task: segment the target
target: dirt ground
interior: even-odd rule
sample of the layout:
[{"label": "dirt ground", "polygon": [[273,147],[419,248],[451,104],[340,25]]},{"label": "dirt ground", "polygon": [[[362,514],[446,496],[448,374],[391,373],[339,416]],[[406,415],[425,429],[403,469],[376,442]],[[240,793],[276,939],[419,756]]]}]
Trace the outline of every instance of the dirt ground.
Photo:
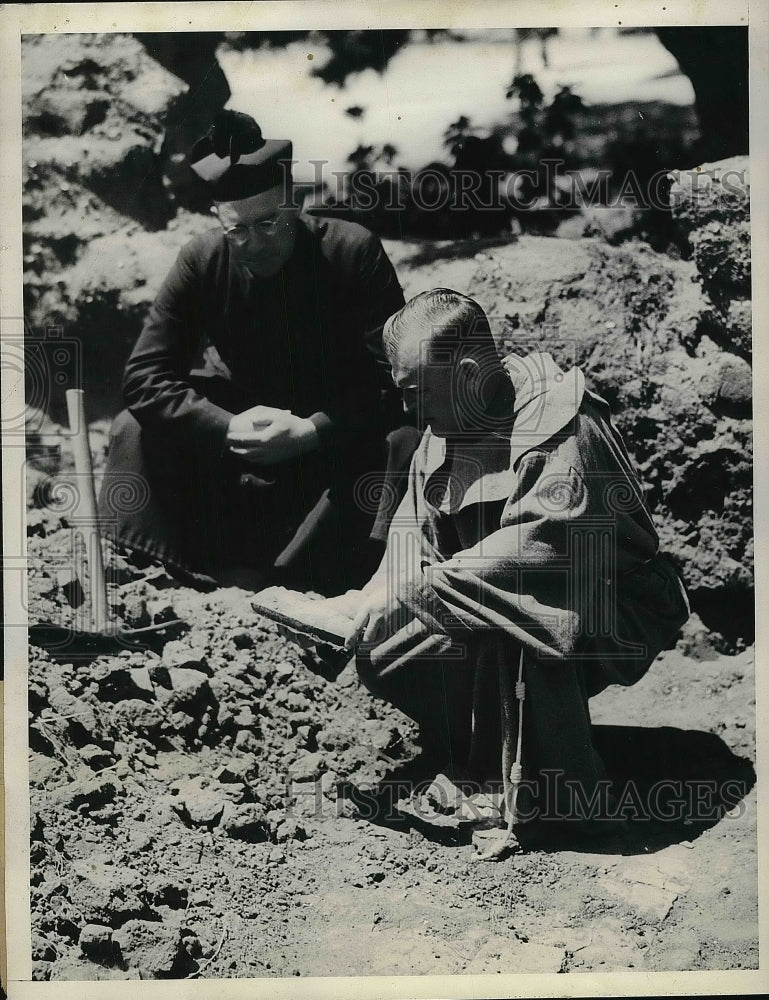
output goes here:
[{"label": "dirt ground", "polygon": [[[579,841],[554,833],[524,853],[493,863],[477,862],[467,829],[402,818],[392,805],[415,788],[424,791],[436,773],[419,759],[418,735],[409,720],[365,692],[350,664],[333,683],[307,667],[299,650],[252,610],[250,593],[234,588],[202,593],[181,585],[156,566],[138,567],[114,552],[110,558],[111,600],[119,621],[134,626],[179,619],[147,649],[107,655],[30,647],[31,842],[34,976],[41,980],[563,972],[623,970],[726,970],[758,966],[753,648],[729,656],[715,651],[713,637],[693,619],[675,649],[663,654],[635,688],[610,688],[592,702],[596,736],[628,823],[617,832]],[[49,508],[29,512],[30,600],[37,620],[71,621],[80,598],[51,565],[66,562],[73,543],[66,516]],[[655,801],[672,819],[648,817]],[[95,428],[92,442],[97,455],[104,428]]]}]

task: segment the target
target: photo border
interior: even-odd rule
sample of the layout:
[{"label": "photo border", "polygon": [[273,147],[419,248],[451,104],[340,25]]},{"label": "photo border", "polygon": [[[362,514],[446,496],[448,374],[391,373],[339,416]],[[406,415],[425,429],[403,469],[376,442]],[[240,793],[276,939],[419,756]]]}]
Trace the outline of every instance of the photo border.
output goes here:
[{"label": "photo border", "polygon": [[[20,37],[22,33],[69,32],[244,30],[452,27],[477,27],[482,14],[483,27],[695,25],[749,24],[751,128],[751,222],[753,275],[769,274],[769,143],[766,136],[769,123],[769,5],[737,0],[666,0],[665,4],[626,0],[603,2],[464,0],[436,2],[393,0],[386,5],[365,0],[259,0],[254,3],[130,4],[5,4],[0,9],[0,59],[2,81],[0,190],[4,193],[0,215],[0,324],[22,315]],[[716,972],[618,972],[534,975],[354,977],[216,980],[31,982],[29,859],[29,774],[27,756],[26,629],[14,626],[25,622],[23,447],[3,447],[4,629],[6,680],[4,684],[7,943],[7,987],[12,1000],[128,997],[137,991],[145,998],[299,998],[575,996],[618,996],[764,993],[769,987],[766,964],[767,908],[766,850],[759,850],[759,931],[761,964],[758,970]],[[756,606],[768,608],[769,493],[769,295],[766,279],[753,281]],[[769,756],[766,707],[769,628],[766,615],[758,614],[756,690],[758,773]],[[23,379],[2,368],[3,409],[24,392]],[[758,778],[759,844],[769,828],[765,779]]]}]

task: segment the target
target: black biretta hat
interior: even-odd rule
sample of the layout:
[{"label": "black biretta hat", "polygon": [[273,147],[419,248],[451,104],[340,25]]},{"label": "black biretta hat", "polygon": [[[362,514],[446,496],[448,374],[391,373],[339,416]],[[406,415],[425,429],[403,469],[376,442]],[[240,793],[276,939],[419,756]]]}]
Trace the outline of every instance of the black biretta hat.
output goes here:
[{"label": "black biretta hat", "polygon": [[256,121],[248,115],[236,111],[224,110],[218,114],[209,132],[195,144],[188,157],[191,168],[207,185],[213,201],[234,201],[254,196],[279,185],[287,187],[291,179],[292,143],[287,140],[265,140]]}]

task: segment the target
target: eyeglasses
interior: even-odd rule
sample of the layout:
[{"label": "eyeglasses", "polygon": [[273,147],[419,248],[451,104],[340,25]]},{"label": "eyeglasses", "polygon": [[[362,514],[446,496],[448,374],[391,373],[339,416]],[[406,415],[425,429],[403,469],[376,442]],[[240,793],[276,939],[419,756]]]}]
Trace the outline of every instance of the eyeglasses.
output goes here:
[{"label": "eyeglasses", "polygon": [[261,236],[270,236],[276,234],[281,218],[280,214],[261,220],[247,224],[239,224],[224,232],[225,237],[233,246],[240,248],[245,247],[254,234]]}]

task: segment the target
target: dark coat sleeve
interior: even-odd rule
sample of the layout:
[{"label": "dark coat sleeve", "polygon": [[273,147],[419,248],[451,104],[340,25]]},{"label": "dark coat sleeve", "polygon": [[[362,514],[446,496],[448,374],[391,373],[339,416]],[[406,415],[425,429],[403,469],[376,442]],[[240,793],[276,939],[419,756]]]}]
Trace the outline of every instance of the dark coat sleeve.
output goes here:
[{"label": "dark coat sleeve", "polygon": [[514,493],[509,497],[499,528],[470,548],[457,552],[449,559],[423,566],[421,579],[413,582],[406,595],[406,605],[431,631],[450,632],[493,628],[506,631],[528,648],[545,655],[564,657],[574,650],[586,609],[597,581],[587,572],[575,587],[578,576],[571,565],[575,535],[572,527],[589,519],[596,509],[587,481],[556,453],[531,451],[521,459]]},{"label": "dark coat sleeve", "polygon": [[423,561],[422,571],[407,584],[404,602],[428,631],[457,636],[468,630],[493,629],[507,633],[531,652],[558,659],[585,656],[602,674],[595,681],[595,691],[607,683],[635,683],[661,649],[669,644],[688,615],[688,603],[679,579],[659,553],[657,535],[647,515],[636,520],[634,504],[629,503],[620,470],[597,466],[590,451],[578,470],[572,454],[556,449],[550,452],[534,450],[524,456],[519,466],[516,487],[503,512],[499,529],[449,559]]},{"label": "dark coat sleeve", "polygon": [[318,431],[322,446],[334,445],[339,452],[356,452],[373,433],[382,440],[385,432],[403,420],[395,420],[400,407],[400,395],[394,387],[382,343],[382,331],[385,321],[404,305],[404,297],[393,266],[377,237],[356,226],[358,238],[347,247],[335,265],[345,272],[346,301],[337,303],[337,308],[350,310],[351,320],[346,325],[354,341],[338,350],[336,362],[336,388],[328,410],[310,415]]},{"label": "dark coat sleeve", "polygon": [[382,331],[385,321],[405,304],[404,296],[395,271],[380,242],[375,236],[369,234],[369,238],[365,242],[361,256],[360,271],[361,284],[364,294],[363,327],[368,348],[384,368],[389,377],[389,367],[382,344]]},{"label": "dark coat sleeve", "polygon": [[127,364],[123,384],[124,397],[128,408],[144,429],[168,431],[178,441],[219,454],[223,451],[231,414],[196,392],[189,381],[190,368],[203,345],[201,327],[203,287],[201,257],[196,240],[183,248],[152,305],[142,331]]}]

